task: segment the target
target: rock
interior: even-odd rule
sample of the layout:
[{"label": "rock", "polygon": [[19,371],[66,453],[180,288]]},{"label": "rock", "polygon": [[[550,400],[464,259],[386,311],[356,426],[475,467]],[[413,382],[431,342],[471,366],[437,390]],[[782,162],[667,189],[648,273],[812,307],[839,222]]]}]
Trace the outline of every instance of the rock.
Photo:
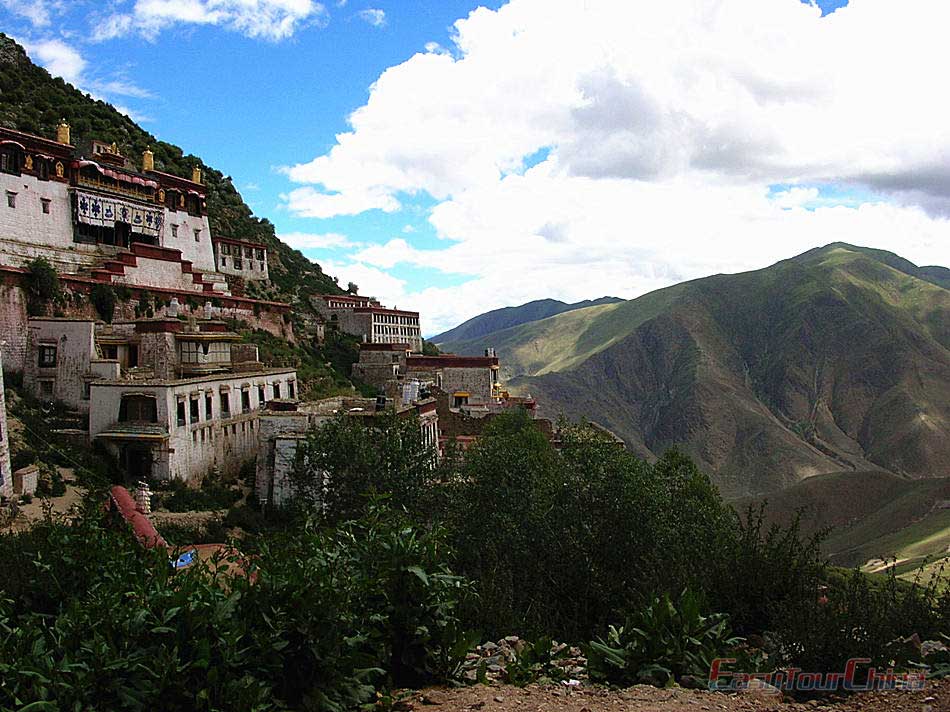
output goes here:
[{"label": "rock", "polygon": [[928,640],[922,643],[920,647],[921,655],[925,657],[938,652],[946,652],[950,650],[945,644],[940,641]]},{"label": "rock", "polygon": [[482,650],[492,652],[498,649],[499,646],[496,643],[489,641],[480,646]]},{"label": "rock", "polygon": [[768,699],[781,699],[782,692],[777,688],[761,680],[754,679],[749,681],[748,685],[739,690],[740,693],[747,696]]},{"label": "rock", "polygon": [[496,696],[492,699],[497,703],[503,703],[504,701],[504,697],[500,696]]},{"label": "rock", "polygon": [[680,679],[679,684],[686,689],[703,689],[706,687],[702,681],[691,675],[683,675]]},{"label": "rock", "polygon": [[435,706],[442,705],[445,701],[445,697],[441,693],[435,692],[428,692],[423,694],[421,700],[422,704]]}]

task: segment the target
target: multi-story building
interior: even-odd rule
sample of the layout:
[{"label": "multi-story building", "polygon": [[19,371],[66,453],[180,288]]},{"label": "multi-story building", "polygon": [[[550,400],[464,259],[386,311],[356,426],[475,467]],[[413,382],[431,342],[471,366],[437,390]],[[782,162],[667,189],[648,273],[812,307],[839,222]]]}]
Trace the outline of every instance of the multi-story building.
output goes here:
[{"label": "multi-story building", "polygon": [[466,410],[475,416],[481,412],[487,413],[493,405],[498,404],[507,397],[499,382],[499,359],[490,348],[484,356],[474,357],[445,354],[437,356],[413,355],[408,344],[361,344],[359,361],[353,365],[353,376],[388,392],[402,391],[404,386],[413,382],[428,384],[450,396],[451,407]]},{"label": "multi-story building", "polygon": [[[147,149],[137,164],[121,154],[118,147],[94,140],[81,147],[71,145],[69,125],[60,124],[55,141],[0,127],[0,264],[18,267],[33,257],[46,257],[61,274],[76,275],[97,281],[201,294],[210,297],[231,297],[226,275],[234,275],[249,279],[268,279],[266,246],[222,238],[213,244],[201,171],[195,167],[190,180],[156,170],[153,154]],[[225,244],[229,253],[225,269],[218,269]],[[240,259],[241,269],[235,269],[235,259]]]},{"label": "multi-story building", "polygon": [[315,307],[325,318],[329,326],[337,328],[344,332],[359,337],[363,343],[376,344],[408,344],[410,351],[418,353],[422,351],[422,340],[419,316],[418,312],[384,308],[376,299],[351,295],[317,295],[311,300]]},{"label": "multi-story building", "polygon": [[267,248],[265,244],[237,240],[221,236],[213,236],[211,241],[217,270],[226,275],[252,281],[269,280],[267,261]]},{"label": "multi-story building", "polygon": [[232,472],[256,454],[259,413],[268,400],[297,397],[296,371],[291,368],[264,368],[258,359],[256,346],[245,344],[220,321],[170,318],[151,318],[106,325],[86,319],[31,319],[24,387],[40,398],[58,400],[88,413],[90,437],[105,444],[131,479],[198,479],[210,471]]},{"label": "multi-story building", "polygon": [[310,430],[318,427],[342,413],[349,417],[365,419],[378,417],[382,413],[395,413],[400,417],[417,417],[423,442],[437,454],[439,431],[435,399],[426,398],[408,403],[402,403],[388,399],[346,398],[337,397],[303,405],[287,401],[274,401],[261,413],[259,435],[260,440],[257,463],[256,493],[259,500],[277,506],[289,504],[293,496],[291,474],[297,463],[297,449]]}]

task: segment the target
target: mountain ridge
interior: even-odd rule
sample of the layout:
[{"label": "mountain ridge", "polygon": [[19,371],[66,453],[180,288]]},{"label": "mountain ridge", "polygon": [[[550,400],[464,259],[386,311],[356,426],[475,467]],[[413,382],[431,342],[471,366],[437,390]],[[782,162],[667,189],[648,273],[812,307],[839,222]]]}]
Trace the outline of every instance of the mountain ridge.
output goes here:
[{"label": "mountain ridge", "polygon": [[496,332],[491,337],[514,388],[537,397],[547,415],[594,419],[613,429],[631,448],[650,459],[675,446],[701,462],[728,496],[772,492],[814,475],[844,470],[885,470],[912,478],[950,474],[950,293],[942,284],[945,267],[920,268],[894,254],[836,242],[756,271],[702,278],[653,292],[632,301],[577,310]]},{"label": "mountain ridge", "polygon": [[484,337],[492,333],[578,309],[624,301],[616,297],[605,296],[594,300],[585,300],[570,304],[559,300],[549,299],[536,300],[520,305],[501,308],[489,311],[467,320],[456,327],[432,337],[428,340],[448,350],[454,350],[454,344]]}]

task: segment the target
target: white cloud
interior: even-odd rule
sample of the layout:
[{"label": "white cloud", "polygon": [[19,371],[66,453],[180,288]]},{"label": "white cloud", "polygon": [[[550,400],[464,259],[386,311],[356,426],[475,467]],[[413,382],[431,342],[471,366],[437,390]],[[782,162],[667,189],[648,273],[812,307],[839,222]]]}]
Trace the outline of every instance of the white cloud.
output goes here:
[{"label": "white cloud", "polygon": [[285,243],[297,249],[316,249],[339,248],[350,248],[358,246],[357,243],[352,242],[347,236],[336,233],[328,233],[318,234],[295,232],[290,233],[282,233],[278,235],[279,239]]},{"label": "white cloud", "polygon": [[[950,64],[950,46],[943,36],[950,21],[950,4],[940,0],[858,0],[822,19],[819,8],[794,0],[634,3],[623,0],[513,0],[496,11],[480,8],[456,24],[450,53],[431,47],[381,74],[328,153],[285,169],[298,187],[286,195],[285,206],[298,215],[323,218],[378,209],[393,213],[412,195],[427,194],[437,201],[430,219],[445,247],[419,251],[408,237],[359,251],[355,257],[363,267],[386,271],[400,264],[432,266],[443,271],[474,275],[463,287],[444,290],[409,286],[403,295],[441,328],[487,308],[545,296],[576,299],[611,293],[629,297],[684,278],[757,267],[831,241],[843,240],[892,250],[919,263],[950,263],[950,127],[950,95],[941,91],[940,68]],[[881,196],[846,200],[822,197],[818,185],[859,196]],[[794,186],[772,194],[775,183]],[[542,155],[532,168],[526,158]]]},{"label": "white cloud", "polygon": [[52,15],[62,9],[62,3],[57,0],[0,0],[0,6],[12,13],[25,19],[38,28],[50,25]]},{"label": "white cloud", "polygon": [[385,26],[387,20],[385,11],[380,9],[372,8],[362,10],[358,13],[358,17],[372,26],[377,27],[381,27]]},{"label": "white cloud", "polygon": [[24,47],[31,56],[54,76],[58,76],[66,81],[76,85],[80,84],[87,65],[86,61],[79,52],[62,41],[57,39],[52,39],[34,42],[24,42]]},{"label": "white cloud", "polygon": [[325,22],[327,14],[324,5],[313,0],[136,0],[130,12],[112,14],[95,20],[93,24],[93,39],[100,41],[136,34],[153,41],[163,31],[173,26],[206,25],[221,26],[249,37],[274,41],[286,39],[308,24]]},{"label": "white cloud", "polygon": [[149,116],[132,108],[114,102],[112,98],[116,96],[137,99],[150,99],[154,96],[151,92],[138,86],[126,78],[121,76],[110,79],[103,79],[89,76],[89,64],[78,50],[59,39],[48,39],[39,41],[22,40],[22,44],[32,60],[47,69],[51,75],[60,77],[80,89],[89,93],[93,98],[112,103],[117,110],[138,122],[146,122],[152,120]]}]

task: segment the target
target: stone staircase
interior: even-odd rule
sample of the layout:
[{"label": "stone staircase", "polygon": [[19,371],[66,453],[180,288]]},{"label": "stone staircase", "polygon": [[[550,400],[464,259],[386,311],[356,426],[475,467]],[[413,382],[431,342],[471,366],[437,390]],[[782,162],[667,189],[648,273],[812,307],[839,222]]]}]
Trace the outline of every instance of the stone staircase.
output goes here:
[{"label": "stone staircase", "polygon": [[176,290],[212,296],[229,296],[227,285],[223,275],[216,272],[205,272],[194,270],[191,261],[182,259],[180,250],[141,243],[132,243],[129,249],[120,249],[113,257],[102,260],[94,267],[80,269],[79,274],[103,283]]}]

